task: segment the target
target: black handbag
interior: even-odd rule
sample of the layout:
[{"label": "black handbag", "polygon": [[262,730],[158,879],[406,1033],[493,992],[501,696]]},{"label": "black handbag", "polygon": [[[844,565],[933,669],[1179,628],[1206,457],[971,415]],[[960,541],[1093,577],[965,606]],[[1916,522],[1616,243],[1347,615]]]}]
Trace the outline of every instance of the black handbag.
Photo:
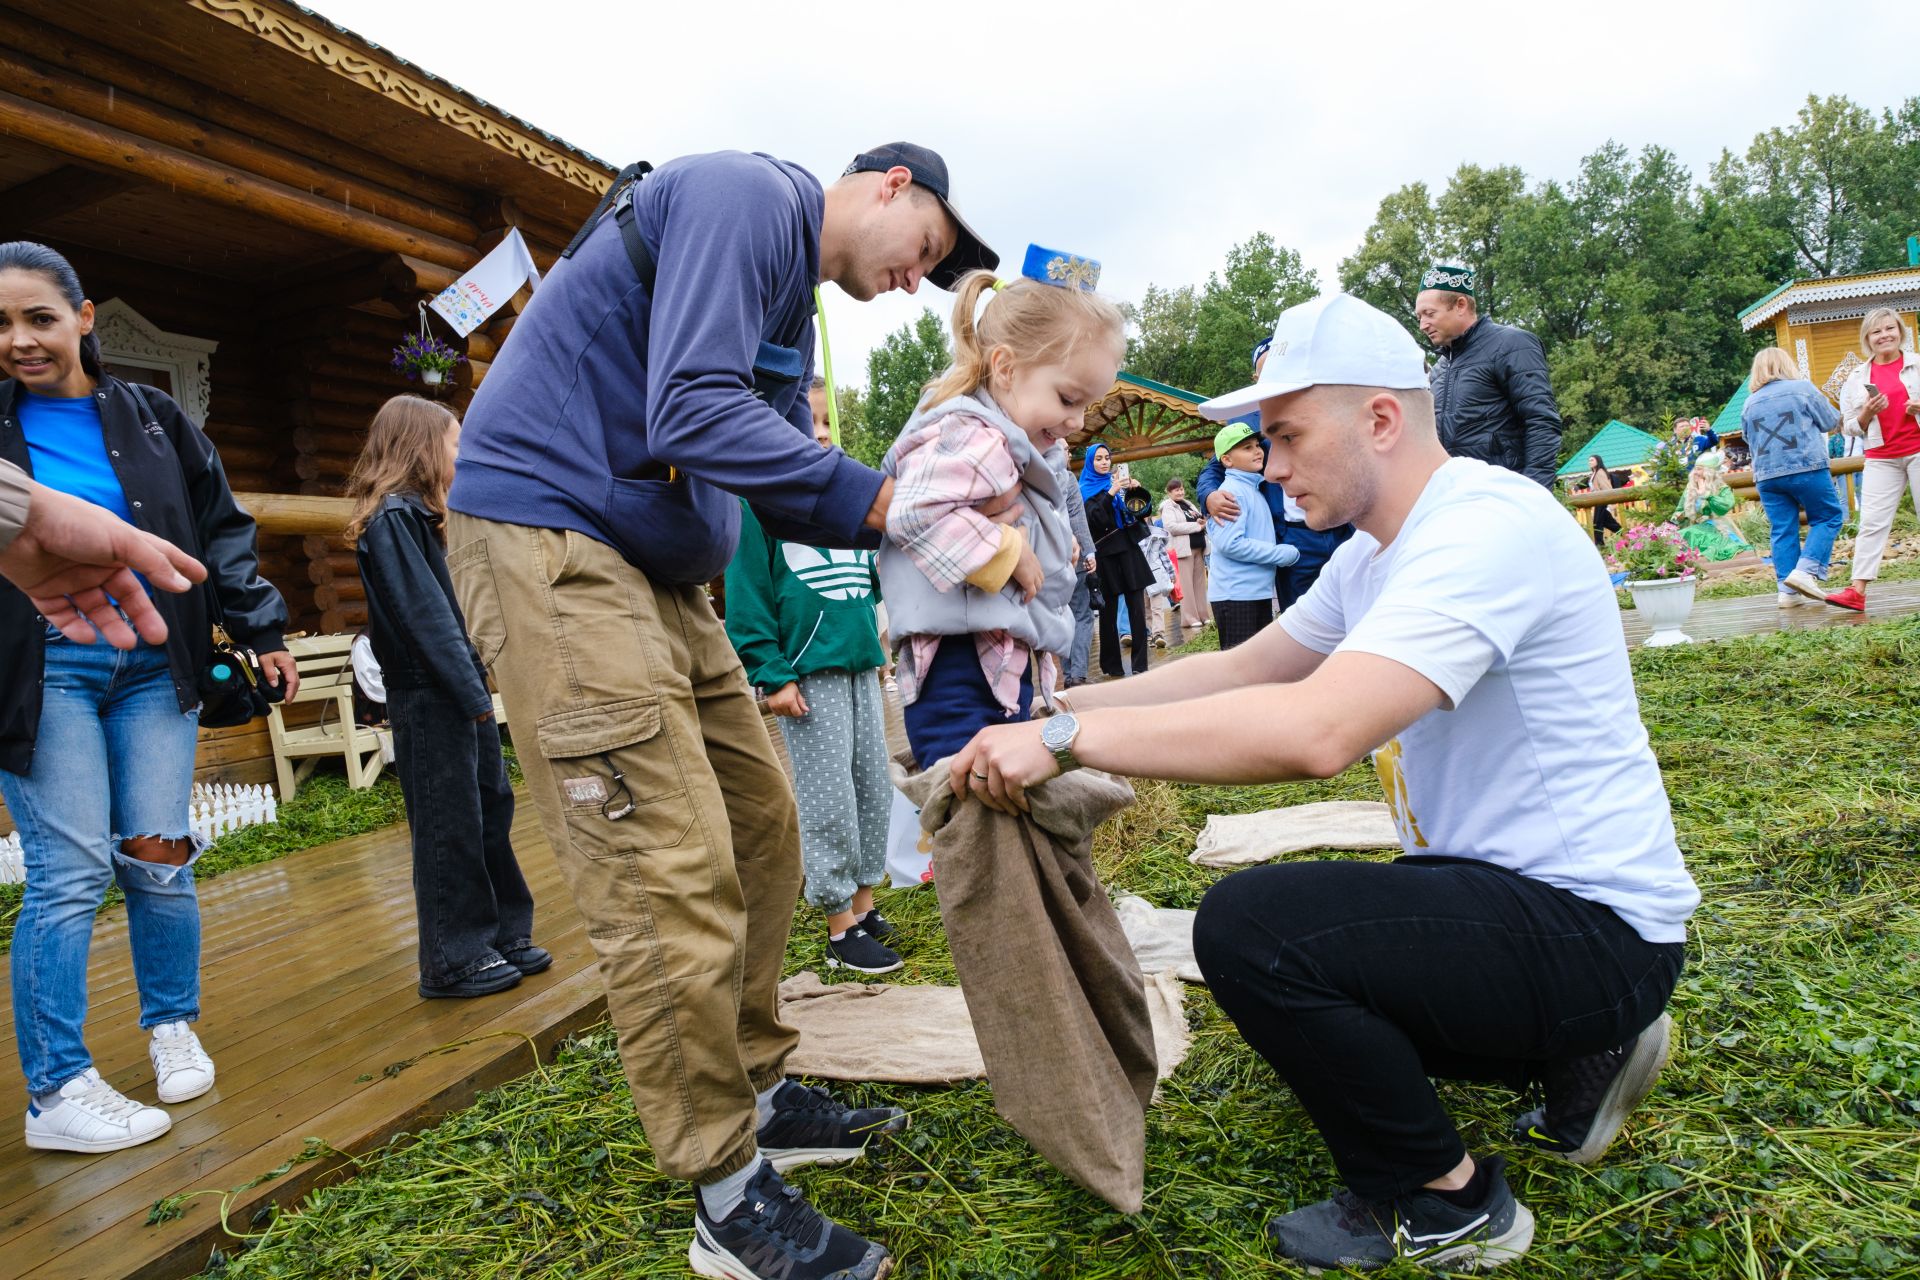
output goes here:
[{"label": "black handbag", "polygon": [[281,690],[262,680],[255,655],[234,644],[222,624],[214,623],[211,650],[200,671],[198,683],[203,702],[198,724],[203,728],[225,728],[238,726],[269,714],[271,703],[281,701]]}]

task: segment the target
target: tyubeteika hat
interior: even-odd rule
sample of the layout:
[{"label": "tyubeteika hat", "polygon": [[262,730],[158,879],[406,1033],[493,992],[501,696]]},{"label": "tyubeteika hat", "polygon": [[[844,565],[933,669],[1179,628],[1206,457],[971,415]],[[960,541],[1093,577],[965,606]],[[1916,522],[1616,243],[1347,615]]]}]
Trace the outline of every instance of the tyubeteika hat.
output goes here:
[{"label": "tyubeteika hat", "polygon": [[1444,264],[1434,264],[1422,275],[1420,284],[1421,290],[1437,290],[1458,293],[1470,297],[1474,295],[1476,281],[1474,269],[1464,266]]}]

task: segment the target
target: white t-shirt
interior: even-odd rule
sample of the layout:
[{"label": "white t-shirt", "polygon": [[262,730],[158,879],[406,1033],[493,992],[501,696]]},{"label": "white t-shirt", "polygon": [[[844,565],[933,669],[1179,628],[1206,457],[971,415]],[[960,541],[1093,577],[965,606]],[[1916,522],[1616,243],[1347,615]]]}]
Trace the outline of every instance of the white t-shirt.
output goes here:
[{"label": "white t-shirt", "polygon": [[1389,548],[1361,531],[1336,550],[1314,585],[1280,620],[1289,635],[1315,652],[1358,651],[1387,657],[1425,675],[1446,694],[1452,706],[1428,713],[1376,752],[1373,758],[1407,853],[1481,858],[1609,907],[1649,942],[1680,942],[1700,896],[1678,851],[1667,795],[1639,711],[1613,588],[1587,533],[1534,480],[1474,460],[1452,459],[1435,474]]}]

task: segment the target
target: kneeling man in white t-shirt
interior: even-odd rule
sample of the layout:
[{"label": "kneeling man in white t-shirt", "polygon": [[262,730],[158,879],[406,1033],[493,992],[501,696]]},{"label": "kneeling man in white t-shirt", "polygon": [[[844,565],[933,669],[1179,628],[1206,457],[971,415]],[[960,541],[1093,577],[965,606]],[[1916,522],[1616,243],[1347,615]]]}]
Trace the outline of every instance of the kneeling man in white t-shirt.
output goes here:
[{"label": "kneeling man in white t-shirt", "polygon": [[1309,1267],[1382,1266],[1399,1257],[1482,1268],[1514,1259],[1530,1244],[1534,1220],[1506,1186],[1503,1157],[1472,1158],[1438,1100],[1430,1076],[1542,1087],[1545,1106],[1518,1118],[1516,1139],[1584,1164],[1599,1159],[1665,1064],[1670,1026],[1664,1011],[1682,965],[1686,924],[1700,897],[1676,846],[1668,801],[1639,711],[1609,576],[1582,530],[1536,482],[1441,449],[1419,347],[1394,320],[1352,297],[1334,293],[1282,314],[1260,382],[1202,407],[1219,419],[1259,406],[1270,449],[1266,475],[1303,506],[1311,528],[1357,525],[1305,596],[1247,645],[1072,693],[1072,711],[1041,722],[985,729],[953,763],[954,785],[1001,809],[1022,807],[1021,789],[1080,764],[1124,774],[1223,784],[1332,777],[1371,753],[1406,852],[1393,863],[1323,860],[1257,867],[1226,878],[1205,897],[1195,929],[1196,952],[1213,994],[1249,1042],[1291,1086],[1326,1142],[1346,1187],[1268,1224],[1278,1252]]}]

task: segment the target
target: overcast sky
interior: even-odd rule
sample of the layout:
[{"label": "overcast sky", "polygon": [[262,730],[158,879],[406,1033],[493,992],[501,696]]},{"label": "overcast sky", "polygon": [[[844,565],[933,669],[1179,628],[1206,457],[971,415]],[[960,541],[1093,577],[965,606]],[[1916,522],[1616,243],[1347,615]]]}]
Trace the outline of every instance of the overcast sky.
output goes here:
[{"label": "overcast sky", "polygon": [[[1742,152],[1757,131],[1790,123],[1808,94],[1846,94],[1877,111],[1920,91],[1914,54],[1920,23],[1911,5],[1879,0],[1841,5],[1823,18],[1801,0],[1579,4],[1227,3],[946,5],[875,0],[674,2],[306,0],[334,21],[615,165],[725,148],[773,152],[831,180],[857,150],[902,137],[941,150],[952,168],[955,202],[1004,257],[1017,263],[1029,241],[1101,259],[1103,293],[1136,302],[1148,284],[1200,283],[1233,244],[1263,230],[1299,252],[1331,288],[1385,193],[1418,179],[1438,190],[1461,163],[1521,165],[1531,180],[1571,177],[1581,157],[1608,141],[1669,147],[1701,179],[1724,147]],[[890,295],[865,305],[826,291],[838,382],[864,384],[866,352],[928,304],[945,319],[950,297],[925,285],[918,296]]]}]

